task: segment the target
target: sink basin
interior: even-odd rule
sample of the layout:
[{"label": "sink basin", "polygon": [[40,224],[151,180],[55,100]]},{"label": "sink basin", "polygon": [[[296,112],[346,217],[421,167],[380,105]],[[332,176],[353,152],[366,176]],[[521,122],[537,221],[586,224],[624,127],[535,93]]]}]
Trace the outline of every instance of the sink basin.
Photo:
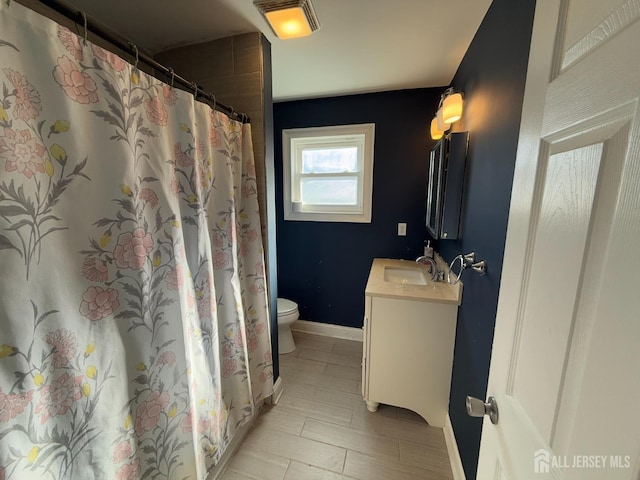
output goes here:
[{"label": "sink basin", "polygon": [[427,281],[421,269],[415,268],[389,267],[384,267],[384,280],[387,282],[399,284],[427,285]]}]

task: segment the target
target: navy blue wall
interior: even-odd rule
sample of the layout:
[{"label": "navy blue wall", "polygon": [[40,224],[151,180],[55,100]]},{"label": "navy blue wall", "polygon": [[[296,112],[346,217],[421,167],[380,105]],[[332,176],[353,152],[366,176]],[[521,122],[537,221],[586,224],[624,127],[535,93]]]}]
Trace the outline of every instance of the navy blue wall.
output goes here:
[{"label": "navy blue wall", "polygon": [[[443,88],[409,90],[277,103],[274,108],[278,263],[278,295],[296,301],[299,305],[301,319],[354,327],[362,327],[364,310],[364,290],[372,261],[375,257],[412,259],[419,255],[426,237],[424,222],[428,153],[433,144],[428,129]],[[284,221],[282,193],[282,129],[375,122],[374,176],[372,218],[371,224]],[[397,237],[397,222],[408,223],[406,237]]]},{"label": "navy blue wall", "polygon": [[467,417],[465,409],[465,398],[468,394],[485,399],[486,393],[511,193],[535,1],[531,0],[494,0],[454,78],[451,86],[465,94],[465,110],[462,121],[455,125],[456,130],[466,130],[470,133],[467,176],[461,241],[440,241],[440,252],[447,261],[462,252],[476,251],[478,258],[488,262],[488,275],[481,277],[468,270],[463,276],[464,288],[462,305],[459,309],[449,411],[467,479],[476,478],[482,423],[481,419]]}]

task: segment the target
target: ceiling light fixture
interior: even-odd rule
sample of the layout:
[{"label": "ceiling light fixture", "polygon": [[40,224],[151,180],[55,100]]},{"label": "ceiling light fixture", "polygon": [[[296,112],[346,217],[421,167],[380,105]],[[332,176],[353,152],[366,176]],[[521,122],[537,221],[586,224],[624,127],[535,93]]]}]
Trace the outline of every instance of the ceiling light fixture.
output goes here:
[{"label": "ceiling light fixture", "polygon": [[310,0],[254,0],[254,4],[265,18],[278,38],[283,39],[287,39],[308,36],[314,31],[320,28],[320,24],[317,18],[313,7]]},{"label": "ceiling light fixture", "polygon": [[463,98],[461,93],[456,93],[453,88],[450,87],[443,92],[440,100],[437,113],[433,120],[432,119],[430,130],[432,139],[437,140],[441,138],[450,128],[451,124],[461,119],[463,107]]}]

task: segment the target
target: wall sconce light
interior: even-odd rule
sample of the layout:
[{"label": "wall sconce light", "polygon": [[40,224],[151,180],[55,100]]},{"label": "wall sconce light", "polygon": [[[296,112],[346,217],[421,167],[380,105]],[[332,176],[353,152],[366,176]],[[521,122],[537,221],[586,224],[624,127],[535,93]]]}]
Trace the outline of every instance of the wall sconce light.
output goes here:
[{"label": "wall sconce light", "polygon": [[314,31],[320,28],[320,24],[317,18],[313,7],[310,0],[254,0],[254,4],[265,18],[269,24],[276,36],[281,39],[285,39],[296,38],[310,35]]},{"label": "wall sconce light", "polygon": [[444,131],[440,130],[438,127],[438,122],[436,117],[434,117],[431,122],[430,128],[431,138],[434,140],[439,140],[444,135]]},{"label": "wall sconce light", "polygon": [[441,139],[445,132],[450,130],[451,124],[461,119],[463,106],[463,98],[461,93],[456,93],[453,88],[448,88],[442,93],[436,116],[432,121],[430,130],[432,139],[436,140]]}]

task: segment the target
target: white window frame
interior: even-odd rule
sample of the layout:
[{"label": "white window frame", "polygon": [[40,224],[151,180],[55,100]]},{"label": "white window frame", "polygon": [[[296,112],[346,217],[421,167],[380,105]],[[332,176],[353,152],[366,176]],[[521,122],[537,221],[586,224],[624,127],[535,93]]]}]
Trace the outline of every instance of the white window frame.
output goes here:
[{"label": "white window frame", "polygon": [[[374,141],[375,123],[365,124],[289,129],[282,129],[283,147],[283,168],[284,180],[283,185],[284,219],[295,221],[346,222],[355,223],[371,223],[373,179]],[[356,206],[350,205],[305,204],[300,201],[301,178],[315,175],[323,177],[358,176],[358,202]],[[358,172],[311,174],[301,174],[302,150],[312,148],[325,148],[334,146],[358,147]]]}]

